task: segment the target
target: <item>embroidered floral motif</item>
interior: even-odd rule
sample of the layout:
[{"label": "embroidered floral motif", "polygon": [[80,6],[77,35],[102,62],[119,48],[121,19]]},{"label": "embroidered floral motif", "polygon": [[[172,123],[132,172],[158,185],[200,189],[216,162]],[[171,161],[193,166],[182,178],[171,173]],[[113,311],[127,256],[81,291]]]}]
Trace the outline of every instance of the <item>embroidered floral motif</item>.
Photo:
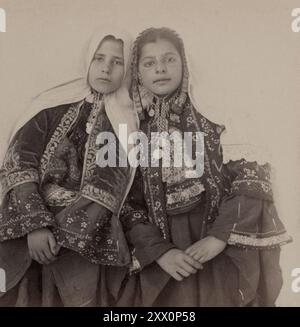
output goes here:
[{"label": "embroidered floral motif", "polygon": [[86,243],[82,241],[79,241],[78,243],[78,247],[81,249],[83,249],[86,245]]},{"label": "embroidered floral motif", "polygon": [[[67,219],[72,224],[67,224],[54,230],[54,234],[58,243],[62,246],[70,249],[89,259],[93,263],[98,264],[115,265],[119,259],[119,249],[117,240],[112,237],[112,233],[110,221],[111,214],[102,218],[101,224],[98,224],[97,228],[91,228],[91,225],[82,223],[86,218],[83,212],[79,212],[72,221]],[[79,224],[81,226],[80,230],[75,226]]]},{"label": "embroidered floral motif", "polygon": [[187,126],[188,127],[194,126],[193,125],[193,117],[191,113],[189,113],[186,118]]},{"label": "embroidered floral motif", "polygon": [[116,263],[118,259],[118,247],[117,240],[113,238],[111,222],[112,213],[108,212],[98,217],[93,216],[89,216],[86,210],[81,209],[68,213],[65,217],[61,217],[57,223],[58,226],[53,232],[57,240],[60,245],[75,251],[89,259],[92,263],[112,264]]},{"label": "embroidered floral motif", "polygon": [[172,113],[170,113],[170,119],[171,121],[176,123],[180,123],[180,116],[176,114]]}]

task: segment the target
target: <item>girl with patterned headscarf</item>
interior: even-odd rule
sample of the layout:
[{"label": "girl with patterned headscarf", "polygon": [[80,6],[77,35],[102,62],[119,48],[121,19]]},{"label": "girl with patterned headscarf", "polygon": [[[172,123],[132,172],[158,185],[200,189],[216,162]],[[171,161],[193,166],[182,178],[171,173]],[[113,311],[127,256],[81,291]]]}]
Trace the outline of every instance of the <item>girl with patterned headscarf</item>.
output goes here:
[{"label": "girl with patterned headscarf", "polygon": [[119,305],[156,306],[233,306],[274,305],[282,284],[282,279],[279,263],[280,246],[291,240],[277,215],[273,201],[268,164],[262,165],[242,159],[223,163],[220,136],[225,128],[210,121],[201,114],[192,93],[193,78],[185,54],[183,42],[177,33],[167,28],[150,28],[140,34],[134,44],[131,67],[132,73],[131,91],[134,104],[140,118],[140,128],[147,136],[150,144],[154,132],[202,133],[204,140],[203,175],[187,179],[186,167],[166,167],[162,165],[163,151],[155,153],[160,165],[154,167],[150,165],[138,168],[133,186],[120,215],[133,256],[132,265],[123,290],[119,295]]},{"label": "girl with patterned headscarf", "polygon": [[[133,170],[129,167],[99,167],[97,159],[97,152],[101,147],[96,137],[103,131],[118,134],[119,123],[127,124],[129,130],[135,128],[137,122],[128,93],[128,80],[125,74],[132,44],[131,39],[125,32],[112,28],[102,28],[92,36],[87,49],[84,72],[76,79],[46,91],[35,98],[30,108],[20,120],[12,133],[0,174],[2,202],[0,213],[0,267],[7,272],[6,293],[0,293],[0,305],[43,306],[61,305],[70,306],[87,306],[99,304],[96,296],[103,278],[101,271],[103,265],[127,266],[130,261],[130,256],[122,229],[119,222],[119,212],[129,190],[133,179]],[[123,140],[117,139],[117,144],[122,153]]]}]

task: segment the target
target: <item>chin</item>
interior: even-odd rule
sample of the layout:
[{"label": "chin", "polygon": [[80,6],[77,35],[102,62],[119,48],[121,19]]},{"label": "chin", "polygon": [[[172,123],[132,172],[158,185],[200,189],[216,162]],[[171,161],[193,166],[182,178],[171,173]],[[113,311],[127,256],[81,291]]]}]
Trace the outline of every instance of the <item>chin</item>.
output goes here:
[{"label": "chin", "polygon": [[102,88],[96,88],[96,91],[102,94],[106,94],[111,93],[115,90],[110,88],[106,88],[100,87]]},{"label": "chin", "polygon": [[159,89],[161,90],[154,90],[153,93],[160,96],[164,96],[169,94],[173,92],[172,91],[163,89]]}]

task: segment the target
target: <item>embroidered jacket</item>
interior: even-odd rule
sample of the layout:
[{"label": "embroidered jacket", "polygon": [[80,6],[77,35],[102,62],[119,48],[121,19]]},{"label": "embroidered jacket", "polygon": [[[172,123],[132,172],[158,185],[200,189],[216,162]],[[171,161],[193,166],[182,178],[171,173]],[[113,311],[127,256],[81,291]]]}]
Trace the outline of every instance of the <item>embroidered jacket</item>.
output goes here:
[{"label": "embroidered jacket", "polygon": [[[97,152],[100,148],[97,143],[97,135],[102,131],[114,132],[113,128],[102,105],[95,113],[89,108],[89,103],[82,102],[44,110],[37,115],[18,131],[11,143],[0,173],[0,178],[3,198],[0,214],[0,242],[21,238],[35,229],[50,226],[59,244],[75,251],[88,258],[91,262],[112,265],[127,265],[130,261],[130,256],[119,220],[119,213],[133,178],[133,171],[130,167],[100,168],[96,161]],[[89,110],[90,134],[85,134],[85,123]],[[74,130],[80,133],[74,136]],[[118,151],[118,140],[115,147]],[[119,155],[117,150],[117,161]]]}]

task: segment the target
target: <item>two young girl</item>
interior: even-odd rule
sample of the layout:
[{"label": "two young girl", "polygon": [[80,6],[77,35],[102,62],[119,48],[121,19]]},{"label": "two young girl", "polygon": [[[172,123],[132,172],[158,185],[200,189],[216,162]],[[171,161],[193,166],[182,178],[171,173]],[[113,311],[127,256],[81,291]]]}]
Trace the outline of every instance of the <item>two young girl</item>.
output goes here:
[{"label": "two young girl", "polygon": [[[111,31],[97,38],[90,48],[87,77],[53,89],[38,97],[34,105],[32,119],[20,125],[11,141],[1,172],[4,201],[1,208],[0,227],[0,264],[8,273],[8,292],[0,297],[3,304],[32,305],[62,305],[189,306],[223,306],[274,305],[282,283],[279,262],[280,246],[290,240],[276,213],[273,202],[268,165],[261,166],[243,159],[223,164],[220,136],[224,127],[211,122],[200,114],[191,93],[192,82],[182,40],[174,31],[166,28],[151,28],[140,34],[134,44],[131,60],[131,74],[124,79],[130,43],[123,35]],[[101,168],[96,164],[97,136],[101,131],[117,132],[119,123],[126,123],[131,131],[137,128],[134,111],[138,113],[140,120],[140,130],[146,134],[150,145],[153,132],[204,132],[204,174],[196,178],[187,178],[187,167],[162,167],[160,156],[158,166],[138,167],[136,173],[129,167]],[[28,289],[41,285],[35,297],[27,297]],[[128,100],[128,90],[133,102]]]}]

